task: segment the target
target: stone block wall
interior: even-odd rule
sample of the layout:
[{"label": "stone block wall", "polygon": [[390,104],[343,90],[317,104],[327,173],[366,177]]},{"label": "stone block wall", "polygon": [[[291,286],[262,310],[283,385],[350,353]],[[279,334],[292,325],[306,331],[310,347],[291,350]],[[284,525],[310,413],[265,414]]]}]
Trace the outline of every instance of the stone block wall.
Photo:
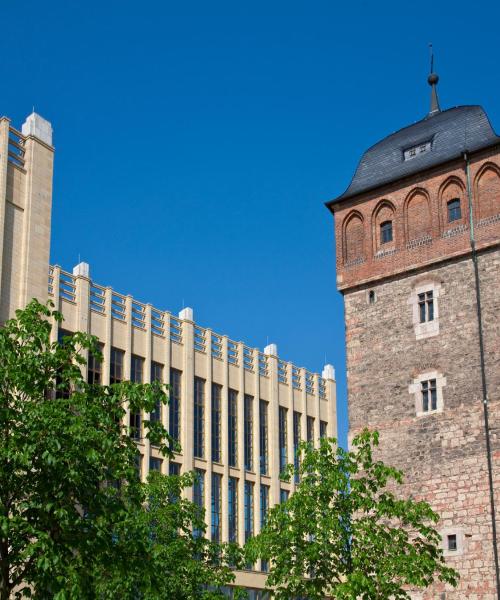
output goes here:
[{"label": "stone block wall", "polygon": [[[458,552],[447,552],[449,563],[459,570],[462,577],[459,588],[452,592],[439,585],[423,594],[424,599],[438,598],[438,594],[446,590],[446,599],[496,599],[490,507],[483,411],[477,315],[473,265],[470,254],[392,278],[381,280],[344,292],[345,303],[350,439],[365,426],[381,431],[379,457],[404,471],[406,482],[400,492],[428,501],[441,517],[438,527],[445,539],[448,534],[457,534]],[[480,251],[479,259],[491,432],[497,508],[500,503],[500,250],[498,245]],[[427,284],[439,290],[437,301],[439,328],[437,334],[417,339],[412,302],[416,287],[425,288]],[[442,410],[417,416],[418,374],[434,372],[441,378]]]}]

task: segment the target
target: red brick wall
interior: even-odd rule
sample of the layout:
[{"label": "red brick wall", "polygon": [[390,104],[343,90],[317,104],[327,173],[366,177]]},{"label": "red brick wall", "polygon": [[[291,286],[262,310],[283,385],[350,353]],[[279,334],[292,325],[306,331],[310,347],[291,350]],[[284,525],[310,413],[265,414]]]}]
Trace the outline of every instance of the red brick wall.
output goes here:
[{"label": "red brick wall", "polygon": [[[461,255],[469,251],[469,211],[466,193],[466,182],[463,160],[458,160],[454,164],[435,169],[429,173],[423,173],[409,180],[334,205],[337,259],[337,283],[340,290],[440,261],[444,258]],[[479,247],[500,241],[500,156],[497,151],[488,151],[471,158],[471,172],[476,240]],[[364,260],[352,260],[353,252],[347,253],[347,249],[359,244],[360,232],[356,231],[355,239],[350,236],[346,226],[354,211],[361,217],[364,229]],[[392,219],[393,223],[394,244],[380,246],[380,223]],[[448,223],[447,201],[456,197],[461,199],[462,220]],[[392,215],[391,206],[395,209]]]},{"label": "red brick wall", "polygon": [[500,170],[489,165],[481,170],[480,175],[476,184],[476,193],[478,201],[479,211],[479,219],[482,220],[500,213]]}]

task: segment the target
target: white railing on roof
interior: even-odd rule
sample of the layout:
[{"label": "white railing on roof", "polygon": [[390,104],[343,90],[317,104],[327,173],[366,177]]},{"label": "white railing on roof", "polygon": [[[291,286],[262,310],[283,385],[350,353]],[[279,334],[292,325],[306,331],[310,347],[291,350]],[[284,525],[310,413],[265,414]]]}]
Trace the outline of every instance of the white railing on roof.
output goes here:
[{"label": "white railing on roof", "polygon": [[243,365],[245,369],[249,371],[253,371],[254,369],[254,350],[251,348],[244,346],[243,351]]},{"label": "white railing on roof", "polygon": [[280,383],[287,384],[287,363],[279,358],[278,363],[278,380]]},{"label": "white railing on roof", "polygon": [[13,164],[19,167],[24,168],[25,164],[25,144],[26,138],[22,135],[23,134],[12,127],[9,127],[8,150],[8,161]]},{"label": "white railing on roof", "polygon": [[206,352],[206,330],[200,326],[194,325],[194,346],[197,351],[204,353]]},{"label": "white railing on roof", "polygon": [[145,329],[146,321],[146,307],[142,304],[132,300],[132,324],[133,326],[141,329]]},{"label": "white railing on roof", "polygon": [[[325,378],[318,377],[318,389],[316,390],[316,375],[308,371],[305,371],[278,358],[277,363],[278,381],[285,385],[290,385],[297,390],[305,389],[306,393],[313,395],[317,392],[322,399],[327,399],[327,387]],[[269,377],[271,361],[271,357],[258,350],[243,345],[240,357],[240,343],[227,339],[227,361],[231,364],[252,372],[256,372],[263,377]],[[126,296],[110,290],[111,298],[111,317],[125,323],[129,317],[134,327],[145,330],[147,326],[146,318],[147,306]],[[151,333],[161,337],[169,336],[172,342],[183,344],[183,327],[182,320],[170,314],[151,307]],[[75,276],[50,265],[48,276],[48,294],[53,295],[59,286],[59,298],[76,304],[78,282]],[[223,360],[223,341],[224,337],[213,332],[210,333],[210,341],[207,341],[207,329],[194,324],[194,349],[205,354],[208,350],[213,358]],[[108,289],[90,281],[89,293],[90,310],[105,316],[107,310],[106,300]],[[131,315],[127,315],[127,298],[130,298]]]},{"label": "white railing on roof", "polygon": [[53,296],[54,292],[54,269],[51,265],[49,268],[48,287],[48,294],[52,296]]},{"label": "white railing on roof", "polygon": [[164,337],[165,331],[164,314],[160,311],[156,309],[152,308],[151,313],[151,327],[152,333],[159,336]]},{"label": "white railing on roof", "polygon": [[90,309],[101,314],[105,314],[105,288],[92,283],[90,285]]},{"label": "white railing on roof", "polygon": [[176,317],[171,316],[170,321],[170,339],[175,342],[181,344],[182,342],[182,324],[181,320]]},{"label": "white railing on roof", "polygon": [[306,377],[305,375],[306,383],[306,392],[309,394],[314,394],[315,390],[314,381],[314,376],[311,372],[307,371],[306,372]]},{"label": "white railing on roof", "polygon": [[212,333],[211,342],[211,353],[212,357],[219,359],[222,359],[222,336],[217,335],[219,334]]},{"label": "white railing on roof", "polygon": [[111,301],[111,310],[112,318],[124,322],[126,319],[126,298],[123,296],[115,292],[112,292]]},{"label": "white railing on roof", "polygon": [[259,370],[259,375],[267,377],[269,373],[268,364],[268,356],[260,352],[259,352],[258,356]]},{"label": "white railing on roof", "polygon": [[237,366],[238,364],[238,345],[237,343],[230,340],[228,340],[228,361],[229,363]]},{"label": "white railing on roof", "polygon": [[76,289],[75,280],[74,276],[64,271],[60,271],[59,284],[59,294],[62,299],[72,302],[76,302]]}]

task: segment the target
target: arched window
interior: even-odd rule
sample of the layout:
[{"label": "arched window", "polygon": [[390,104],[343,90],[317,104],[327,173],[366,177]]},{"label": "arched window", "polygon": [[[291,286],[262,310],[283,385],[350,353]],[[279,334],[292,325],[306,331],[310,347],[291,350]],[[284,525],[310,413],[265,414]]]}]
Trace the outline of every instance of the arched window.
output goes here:
[{"label": "arched window", "polygon": [[500,213],[500,172],[496,165],[487,164],[480,172],[477,178],[476,189],[478,199],[479,211],[479,216],[480,220],[495,216]]},{"label": "arched window", "polygon": [[450,223],[461,219],[462,217],[461,207],[461,203],[459,198],[455,198],[448,201],[447,204],[448,223]]},{"label": "arched window", "polygon": [[344,257],[346,264],[361,260],[365,257],[364,244],[364,224],[359,214],[353,212],[347,219],[344,231]]},{"label": "arched window", "polygon": [[393,230],[392,221],[383,221],[380,226],[380,236],[381,244],[389,243],[393,241]]},{"label": "arched window", "polygon": [[374,244],[373,250],[375,255],[380,252],[383,254],[395,250],[396,239],[398,234],[395,221],[396,213],[393,204],[388,200],[384,199],[379,202],[372,215],[372,237]]},{"label": "arched window", "polygon": [[431,235],[431,222],[428,198],[422,191],[413,192],[407,203],[406,208],[407,236],[407,241],[409,242],[427,237]]}]

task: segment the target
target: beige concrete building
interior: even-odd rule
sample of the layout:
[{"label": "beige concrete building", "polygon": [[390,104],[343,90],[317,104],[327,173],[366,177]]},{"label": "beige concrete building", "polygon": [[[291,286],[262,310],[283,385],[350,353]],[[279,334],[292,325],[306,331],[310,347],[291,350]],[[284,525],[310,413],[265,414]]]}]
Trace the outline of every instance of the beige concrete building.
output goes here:
[{"label": "beige concrete building", "polygon": [[[88,264],[80,263],[70,273],[49,264],[52,165],[53,161],[52,132],[50,124],[38,115],[32,113],[19,133],[4,117],[0,122],[0,174],[1,198],[0,247],[1,257],[0,320],[4,321],[33,297],[44,300],[49,296],[64,316],[64,331],[53,330],[54,340],[65,331],[84,331],[97,335],[103,345],[103,363],[89,359],[87,378],[105,384],[124,379],[147,382],[157,378],[170,386],[170,403],[154,414],[180,443],[183,451],[167,462],[141,434],[144,415],[128,413],[126,419],[141,451],[141,472],[144,479],[152,468],[168,474],[195,469],[200,473],[199,484],[189,492],[193,500],[205,507],[208,532],[213,539],[244,543],[246,538],[259,532],[266,510],[294,491],[294,483],[281,482],[279,475],[285,463],[293,462],[299,439],[317,441],[322,435],[336,436],[336,395],[334,368],[327,364],[320,376],[279,358],[275,343],[261,351],[195,324],[192,308],[186,308],[177,316],[98,284],[90,279]],[[237,582],[255,590],[254,597],[259,597],[265,581],[264,565],[256,565],[257,570],[238,573]]]}]

